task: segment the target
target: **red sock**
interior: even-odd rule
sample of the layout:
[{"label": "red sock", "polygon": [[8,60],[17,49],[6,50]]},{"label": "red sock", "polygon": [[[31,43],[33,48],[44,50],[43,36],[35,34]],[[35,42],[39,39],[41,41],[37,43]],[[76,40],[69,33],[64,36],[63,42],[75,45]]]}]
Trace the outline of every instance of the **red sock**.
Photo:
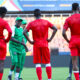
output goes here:
[{"label": "red sock", "polygon": [[38,80],[42,80],[42,71],[41,67],[37,67],[36,69],[37,77],[38,75]]},{"label": "red sock", "polygon": [[50,79],[52,78],[52,71],[51,66],[47,67],[46,68],[46,72],[49,80]]},{"label": "red sock", "polygon": [[79,72],[78,71],[74,71],[74,75],[76,80],[79,80]]},{"label": "red sock", "polygon": [[2,80],[3,73],[0,73],[0,80]]}]

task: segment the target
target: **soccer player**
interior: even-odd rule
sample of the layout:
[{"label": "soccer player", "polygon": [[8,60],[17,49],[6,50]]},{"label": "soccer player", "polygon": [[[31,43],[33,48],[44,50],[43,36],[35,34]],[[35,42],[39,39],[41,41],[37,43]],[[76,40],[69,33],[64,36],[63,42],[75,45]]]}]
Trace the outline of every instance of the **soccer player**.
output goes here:
[{"label": "soccer player", "polygon": [[[42,80],[42,74],[41,63],[45,64],[47,76],[48,76],[48,80],[51,80],[52,78],[52,73],[50,61],[50,55],[48,46],[48,42],[50,42],[53,38],[57,30],[57,28],[52,24],[48,21],[43,19],[40,19],[41,15],[41,11],[39,9],[35,9],[34,11],[34,15],[36,19],[36,20],[33,21],[29,23],[27,27],[26,28],[23,33],[27,39],[32,45],[33,43],[33,61],[35,65],[36,63],[36,71],[38,78],[38,80]],[[29,30],[30,30],[32,30],[33,41],[32,42],[26,34]],[[50,38],[49,40],[48,37],[48,30],[50,27],[53,31],[53,33],[51,37]]]},{"label": "soccer player", "polygon": [[[8,23],[3,19],[5,16],[7,12],[7,9],[4,7],[0,7],[0,80],[2,80],[3,72],[4,65],[4,61],[6,57],[6,51],[7,47],[6,49],[7,45],[6,44],[8,43],[11,38],[12,32]],[[6,29],[8,32],[8,36],[6,40],[3,34],[4,29]]]},{"label": "soccer player", "polygon": [[26,46],[23,41],[23,28],[20,27],[22,23],[23,20],[19,17],[16,18],[16,22],[15,26],[12,27],[12,35],[11,39],[9,43],[9,50],[10,52],[12,65],[9,73],[8,80],[12,80],[12,74],[15,69],[15,80],[19,80],[18,77],[19,79],[19,75],[21,63],[22,51],[22,44],[26,49]]},{"label": "soccer player", "polygon": [[[25,61],[26,52],[29,51],[27,50],[29,49],[25,50],[25,48],[26,47],[22,46],[22,51],[21,64],[19,76],[19,79],[22,80],[21,76],[21,72],[22,72]],[[25,29],[27,22],[28,21],[24,20],[22,21],[22,25],[23,31]],[[23,37],[25,45],[26,45],[27,41],[27,40],[23,34]],[[29,36],[29,34],[27,32],[26,34]]]},{"label": "soccer player", "polygon": [[[63,32],[63,36],[68,43],[69,43],[69,47],[71,52],[72,59],[73,69],[74,75],[76,80],[79,80],[79,73],[77,63],[77,59],[79,55],[80,57],[80,19],[79,8],[79,4],[77,3],[73,3],[72,6],[73,15],[66,19],[64,26]],[[68,28],[70,28],[71,34],[71,38],[70,41],[67,37],[66,32]]]}]

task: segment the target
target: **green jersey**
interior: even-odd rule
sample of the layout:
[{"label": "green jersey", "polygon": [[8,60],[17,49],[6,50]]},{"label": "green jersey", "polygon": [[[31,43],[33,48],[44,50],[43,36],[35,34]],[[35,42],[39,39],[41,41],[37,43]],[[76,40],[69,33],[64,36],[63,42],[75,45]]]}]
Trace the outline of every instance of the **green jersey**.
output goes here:
[{"label": "green jersey", "polygon": [[[13,26],[12,29],[12,38],[13,38],[18,41],[21,42],[22,42],[23,38],[23,28],[19,27],[21,28],[17,28],[16,26]],[[18,53],[22,53],[22,45],[18,43],[11,41],[9,43],[9,49],[14,48],[15,48]]]}]

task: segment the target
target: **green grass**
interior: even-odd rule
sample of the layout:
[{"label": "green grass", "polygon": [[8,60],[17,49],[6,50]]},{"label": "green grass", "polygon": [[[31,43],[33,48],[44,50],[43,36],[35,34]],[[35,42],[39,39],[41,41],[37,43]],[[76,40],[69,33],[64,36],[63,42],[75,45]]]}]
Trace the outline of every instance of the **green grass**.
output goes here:
[{"label": "green grass", "polygon": [[[68,78],[69,73],[67,72],[69,72],[68,69],[69,68],[52,68],[52,80],[66,80],[67,76]],[[35,68],[24,68],[22,74],[23,80],[38,80],[36,74]],[[3,80],[7,80],[7,77],[9,73],[9,69],[5,69],[4,71]],[[42,74],[43,80],[48,80],[46,74],[45,68],[43,68],[42,71],[43,71]],[[73,80],[75,80],[73,76],[72,79]],[[13,80],[14,80],[14,76],[13,75]]]}]

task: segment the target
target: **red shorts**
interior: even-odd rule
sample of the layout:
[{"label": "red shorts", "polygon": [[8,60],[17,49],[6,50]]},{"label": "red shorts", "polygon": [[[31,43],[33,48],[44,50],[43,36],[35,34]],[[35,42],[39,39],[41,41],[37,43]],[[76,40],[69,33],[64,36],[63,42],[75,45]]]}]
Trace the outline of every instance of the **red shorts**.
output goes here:
[{"label": "red shorts", "polygon": [[6,56],[6,42],[2,39],[0,39],[0,60],[5,60]]},{"label": "red shorts", "polygon": [[41,63],[46,64],[50,63],[50,55],[49,48],[47,47],[40,47],[34,46],[33,49],[33,60],[34,64],[36,64]]},{"label": "red shorts", "polygon": [[78,37],[74,37],[76,36],[72,37],[71,41],[70,41],[69,45],[71,52],[71,56],[80,56],[80,36]]}]

